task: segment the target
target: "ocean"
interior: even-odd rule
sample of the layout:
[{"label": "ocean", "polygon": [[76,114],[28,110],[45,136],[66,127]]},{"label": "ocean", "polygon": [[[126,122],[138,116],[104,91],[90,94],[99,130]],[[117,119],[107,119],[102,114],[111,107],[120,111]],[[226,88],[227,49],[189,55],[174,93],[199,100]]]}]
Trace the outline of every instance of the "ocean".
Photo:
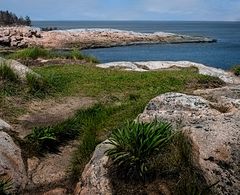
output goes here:
[{"label": "ocean", "polygon": [[34,21],[32,25],[39,27],[56,27],[60,29],[96,28],[110,28],[122,30],[127,30],[139,32],[144,32],[148,33],[161,31],[181,34],[211,37],[217,39],[217,43],[204,43],[172,44],[152,44],[133,46],[128,46],[109,48],[89,49],[82,52],[96,56],[101,62],[124,61],[174,60],[172,61],[185,60],[201,63],[210,66],[225,69],[229,69],[233,66],[239,64],[240,66],[240,22],[194,22],[172,21]]}]

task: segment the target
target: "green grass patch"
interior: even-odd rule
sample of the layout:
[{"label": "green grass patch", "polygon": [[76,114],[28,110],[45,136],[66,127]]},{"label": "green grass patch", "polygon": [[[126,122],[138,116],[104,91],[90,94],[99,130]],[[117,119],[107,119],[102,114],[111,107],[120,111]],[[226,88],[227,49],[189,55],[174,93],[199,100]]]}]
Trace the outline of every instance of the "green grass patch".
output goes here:
[{"label": "green grass patch", "polygon": [[46,58],[50,56],[50,52],[48,50],[38,47],[33,47],[31,48],[27,48],[19,50],[14,53],[8,55],[7,57],[13,59],[19,59],[26,60],[31,59],[33,60],[39,58]]},{"label": "green grass patch", "polygon": [[190,68],[181,70],[151,71],[153,72],[132,72],[117,70],[103,69],[92,66],[82,65],[70,65],[66,66],[53,66],[37,68],[34,68],[35,71],[46,78],[51,80],[51,82],[61,96],[67,96],[79,94],[95,97],[111,96],[119,99],[123,98],[133,98],[132,94],[141,100],[149,100],[159,94],[171,91],[184,91],[189,83],[198,83],[199,85],[208,83],[216,83],[219,87],[223,83],[218,83],[221,80],[217,78],[209,79],[212,77],[198,74],[195,70]]},{"label": "green grass patch", "polygon": [[22,49],[10,54],[6,55],[7,58],[19,60],[35,60],[39,58],[48,59],[64,59],[81,60],[85,60],[86,62],[95,63],[99,63],[99,60],[95,57],[90,55],[86,55],[81,52],[80,50],[76,49],[74,49],[68,52],[58,52],[53,50],[41,48],[42,47],[31,47],[23,49]]}]

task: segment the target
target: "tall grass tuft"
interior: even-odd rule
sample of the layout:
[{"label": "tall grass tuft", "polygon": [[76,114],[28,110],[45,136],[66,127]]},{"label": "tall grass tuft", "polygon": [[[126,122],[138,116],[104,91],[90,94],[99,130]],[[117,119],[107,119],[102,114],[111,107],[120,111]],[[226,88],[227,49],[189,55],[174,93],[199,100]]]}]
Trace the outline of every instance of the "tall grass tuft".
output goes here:
[{"label": "tall grass tuft", "polygon": [[172,129],[170,124],[160,121],[155,120],[154,122],[146,124],[133,122],[129,123],[129,122],[123,127],[113,132],[109,139],[109,143],[114,147],[106,151],[106,153],[112,160],[114,165],[116,165],[117,169],[122,171],[123,169],[123,174],[128,176],[137,178],[144,179],[149,170],[150,165],[151,157],[168,143],[172,137]]},{"label": "tall grass tuft", "polygon": [[0,179],[0,194],[3,195],[9,195],[12,193],[8,192],[12,189],[13,182],[12,184],[12,179],[10,178],[6,179]]},{"label": "tall grass tuft", "polygon": [[50,54],[48,50],[38,47],[30,47],[32,48],[27,48],[20,50],[19,50],[16,52],[9,55],[8,58],[15,59],[29,60],[30,59],[34,60],[40,57],[43,58],[49,57]]}]

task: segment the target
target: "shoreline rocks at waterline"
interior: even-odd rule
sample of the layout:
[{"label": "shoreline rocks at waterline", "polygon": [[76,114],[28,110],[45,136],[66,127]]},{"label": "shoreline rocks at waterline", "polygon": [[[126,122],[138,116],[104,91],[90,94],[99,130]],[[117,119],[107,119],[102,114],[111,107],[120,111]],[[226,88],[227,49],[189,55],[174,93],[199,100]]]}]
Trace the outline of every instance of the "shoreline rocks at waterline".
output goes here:
[{"label": "shoreline rocks at waterline", "polygon": [[95,48],[100,48],[120,46],[131,45],[145,44],[168,43],[207,43],[216,42],[216,40],[211,38],[196,36],[181,35],[177,34],[161,32],[149,33],[140,33],[131,31],[127,31],[112,29],[103,29],[99,28],[85,29],[57,30],[51,31],[42,31],[38,28],[20,26],[18,27],[0,27],[0,46],[20,48],[24,47],[35,46],[40,46],[48,48],[71,48],[76,47],[80,49]]}]

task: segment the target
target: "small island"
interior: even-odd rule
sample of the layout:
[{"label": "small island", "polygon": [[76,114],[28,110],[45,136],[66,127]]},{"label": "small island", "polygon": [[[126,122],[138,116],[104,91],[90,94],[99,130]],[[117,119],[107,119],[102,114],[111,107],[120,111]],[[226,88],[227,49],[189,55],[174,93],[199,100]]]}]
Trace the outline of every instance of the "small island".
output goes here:
[{"label": "small island", "polygon": [[196,37],[184,35],[180,35],[171,33],[160,32],[152,33],[141,33],[129,31],[125,31],[112,29],[81,29],[63,30],[43,31],[39,28],[28,27],[24,26],[18,27],[0,27],[0,46],[20,48],[28,47],[39,46],[46,48],[62,49],[71,48],[87,49],[92,48],[100,48],[122,46],[145,44],[182,43],[209,43],[216,42],[216,39],[196,36]]}]

